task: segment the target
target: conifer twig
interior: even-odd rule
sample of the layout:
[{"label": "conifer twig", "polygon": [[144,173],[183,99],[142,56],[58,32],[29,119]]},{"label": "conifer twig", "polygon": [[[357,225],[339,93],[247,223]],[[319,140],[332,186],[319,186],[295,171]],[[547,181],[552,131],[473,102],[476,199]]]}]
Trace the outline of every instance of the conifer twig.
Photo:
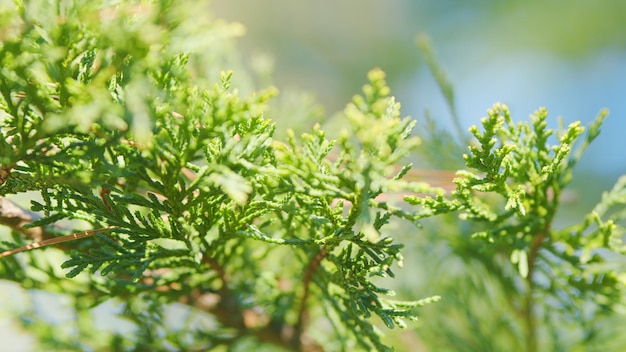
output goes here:
[{"label": "conifer twig", "polygon": [[0,258],[12,255],[17,253],[47,246],[76,240],[89,237],[112,229],[114,227],[109,227],[105,228],[102,228],[80,232],[64,236],[51,238],[44,240],[32,243],[28,245],[17,248],[10,250],[5,251],[0,253]]},{"label": "conifer twig", "polygon": [[32,239],[36,241],[28,245],[0,252],[0,258],[9,256],[17,253],[47,246],[71,241],[89,237],[97,233],[104,232],[113,228],[111,227],[90,230],[59,237],[53,232],[48,230],[44,227],[26,227],[35,220],[39,219],[40,215],[27,210],[10,201],[5,197],[0,196],[0,223],[21,234],[26,238]]}]

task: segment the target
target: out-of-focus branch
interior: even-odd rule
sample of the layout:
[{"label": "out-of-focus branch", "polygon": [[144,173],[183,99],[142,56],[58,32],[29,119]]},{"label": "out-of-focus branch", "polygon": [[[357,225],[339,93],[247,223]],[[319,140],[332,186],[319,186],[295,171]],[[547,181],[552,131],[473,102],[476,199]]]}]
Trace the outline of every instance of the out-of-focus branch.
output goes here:
[{"label": "out-of-focus branch", "polygon": [[[236,292],[232,291],[229,286],[229,278],[224,268],[215,259],[205,255],[203,259],[217,274],[222,282],[221,288],[216,292],[207,293],[194,290],[180,302],[214,315],[224,326],[236,329],[240,335],[250,335],[266,343],[272,344],[290,350],[306,352],[318,352],[322,350],[320,346],[311,339],[300,339],[300,332],[296,341],[294,341],[297,327],[291,326],[284,322],[273,322],[260,316],[252,310],[243,308]],[[306,271],[311,271],[308,275],[312,277],[312,273],[326,253],[325,249],[315,257],[313,266]]]},{"label": "out-of-focus branch", "polygon": [[4,197],[0,196],[0,224],[4,225],[21,234],[28,238],[38,241],[44,240],[46,230],[40,227],[26,228],[26,226],[39,218],[39,215],[22,208]]}]

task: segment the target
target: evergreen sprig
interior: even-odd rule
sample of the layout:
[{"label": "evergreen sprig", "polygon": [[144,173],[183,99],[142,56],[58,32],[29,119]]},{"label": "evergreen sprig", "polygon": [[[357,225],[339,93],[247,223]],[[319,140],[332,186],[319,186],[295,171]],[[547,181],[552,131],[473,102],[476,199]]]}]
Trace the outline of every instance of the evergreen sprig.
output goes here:
[{"label": "evergreen sprig", "polygon": [[[571,180],[572,171],[583,151],[598,134],[600,124],[607,114],[604,110],[590,126],[586,137],[576,150],[575,146],[586,129],[576,122],[555,132],[547,127],[547,111],[543,108],[535,112],[528,122],[513,123],[507,107],[497,103],[482,121],[482,131],[475,126],[469,129],[476,138],[479,145],[469,147],[470,154],[464,155],[467,166],[473,170],[459,172],[455,182],[458,186],[453,195],[461,211],[461,217],[481,224],[482,230],[475,232],[473,237],[487,240],[482,250],[495,256],[504,254],[517,269],[519,276],[526,284],[520,311],[527,323],[527,350],[535,350],[539,346],[535,316],[540,314],[535,300],[540,297],[553,299],[569,310],[573,316],[586,313],[589,319],[602,311],[607,312],[622,304],[623,283],[617,271],[609,269],[599,272],[596,267],[610,264],[610,251],[619,256],[626,252],[619,236],[624,232],[611,219],[603,220],[607,206],[615,210],[624,201],[622,183],[618,182],[613,190],[604,196],[600,204],[579,224],[560,230],[554,228],[554,219],[560,204],[562,193]],[[595,306],[586,306],[582,313],[582,305],[589,301],[595,302]]]}]

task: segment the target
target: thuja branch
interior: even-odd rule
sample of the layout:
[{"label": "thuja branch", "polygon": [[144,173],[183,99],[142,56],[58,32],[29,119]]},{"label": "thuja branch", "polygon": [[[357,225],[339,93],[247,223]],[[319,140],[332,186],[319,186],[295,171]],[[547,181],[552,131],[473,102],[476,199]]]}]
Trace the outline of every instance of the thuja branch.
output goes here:
[{"label": "thuja branch", "polygon": [[12,255],[21,252],[39,248],[47,246],[59,244],[63,243],[82,239],[93,236],[98,233],[102,233],[113,230],[116,227],[108,227],[110,228],[105,228],[90,230],[72,234],[59,237],[51,238],[44,240],[36,242],[17,248],[0,252],[0,258]]},{"label": "thuja branch", "polygon": [[[540,320],[537,313],[549,308],[537,309],[540,303],[535,298],[538,294],[560,301],[577,302],[598,313],[603,310],[604,292],[613,292],[617,298],[623,288],[613,271],[597,272],[589,269],[591,261],[598,266],[609,260],[602,255],[587,256],[583,253],[598,253],[600,248],[618,253],[625,253],[620,240],[612,244],[609,239],[619,235],[619,231],[614,231],[610,221],[597,220],[597,225],[605,230],[589,231],[589,220],[570,229],[558,230],[552,228],[553,220],[572,175],[572,168],[579,160],[582,152],[599,133],[599,127],[606,115],[606,111],[601,112],[594,123],[589,126],[586,137],[576,150],[574,146],[585,130],[578,121],[555,132],[547,127],[547,110],[539,109],[528,122],[514,123],[505,105],[496,104],[482,120],[482,130],[475,126],[469,129],[476,138],[476,143],[469,147],[470,154],[463,155],[469,170],[459,172],[455,182],[458,186],[453,195],[463,218],[474,222],[478,229],[472,236],[485,241],[478,245],[481,260],[497,267],[499,258],[508,260],[519,276],[513,279],[525,282],[524,289],[514,289],[519,295],[511,295],[526,331],[524,345],[528,351],[540,350],[543,344],[537,333],[542,324],[552,324],[551,320]],[[506,273],[492,270],[491,274],[509,291],[511,279]],[[539,270],[551,284],[547,286],[538,284]],[[575,291],[567,288],[573,282],[580,282]],[[594,304],[589,304],[588,297],[600,297]],[[578,310],[577,306],[564,303],[568,310]],[[557,141],[555,145],[548,144],[554,135]],[[588,314],[579,311],[571,314]],[[564,267],[561,271],[552,268]]]}]

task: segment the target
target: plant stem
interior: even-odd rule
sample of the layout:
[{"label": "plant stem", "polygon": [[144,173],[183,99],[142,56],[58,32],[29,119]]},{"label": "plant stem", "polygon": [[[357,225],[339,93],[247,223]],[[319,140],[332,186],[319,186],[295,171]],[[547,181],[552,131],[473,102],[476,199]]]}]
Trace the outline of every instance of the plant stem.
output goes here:
[{"label": "plant stem", "polygon": [[537,341],[536,332],[535,328],[536,322],[535,316],[533,310],[534,304],[533,289],[533,284],[529,274],[527,282],[527,291],[525,299],[525,306],[524,310],[527,334],[526,352],[533,352],[537,351]]},{"label": "plant stem", "polygon": [[307,301],[309,297],[311,281],[315,272],[328,252],[328,247],[322,247],[318,253],[314,257],[306,269],[303,282],[304,290],[298,316],[298,320],[295,326],[295,332],[292,343],[294,347],[296,347],[301,351],[305,350],[302,339],[307,317]]},{"label": "plant stem", "polygon": [[527,336],[526,351],[529,352],[536,352],[538,349],[538,344],[536,332],[536,319],[534,311],[534,271],[538,253],[544,241],[547,230],[545,229],[535,236],[530,247],[528,258],[528,274],[526,278],[527,286],[527,291],[525,296],[524,313],[524,317],[526,324],[526,332]]}]

